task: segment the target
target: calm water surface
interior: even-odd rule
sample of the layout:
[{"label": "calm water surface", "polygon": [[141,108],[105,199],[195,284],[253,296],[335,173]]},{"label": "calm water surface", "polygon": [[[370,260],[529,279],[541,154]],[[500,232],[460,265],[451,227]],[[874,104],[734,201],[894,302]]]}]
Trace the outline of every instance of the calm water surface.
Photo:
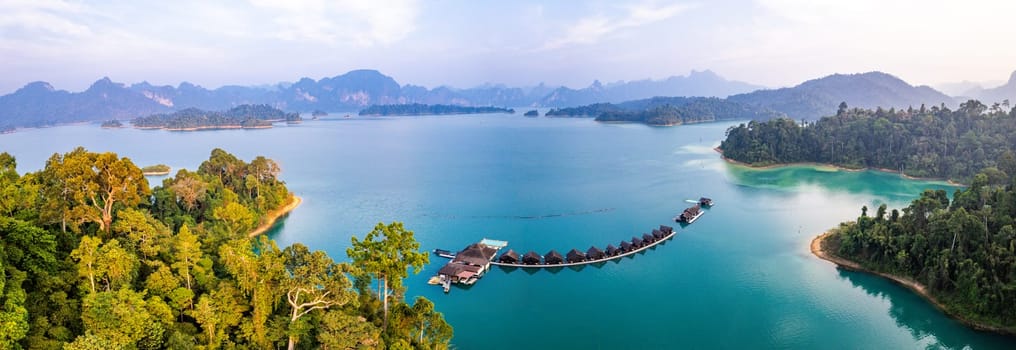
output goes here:
[{"label": "calm water surface", "polygon": [[27,130],[0,136],[0,149],[16,154],[21,172],[40,169],[49,155],[81,145],[93,151],[114,151],[144,165],[162,163],[194,170],[217,146],[248,160],[259,154],[278,160],[290,189],[305,200],[271,235],[283,246],[299,241],[343,261],[352,235],[362,236],[379,221],[402,220],[426,249],[457,249],[485,237],[507,240],[519,252],[603,248],[666,223],[687,205],[686,200],[708,195],[718,203],[697,222],[680,230],[674,239],[642,254],[597,266],[534,271],[496,268],[472,288],[453,288],[449,295],[425,282],[446,260],[433,256],[423,272],[407,280],[408,294],[430,297],[455,329],[454,345],[462,349],[515,349],[520,347],[548,349],[773,348],[872,349],[951,348],[999,349],[1016,347],[1014,339],[972,331],[944,316],[914,294],[880,278],[842,271],[808,253],[809,238],[859,214],[861,205],[902,207],[926,188],[953,190],[942,183],[904,180],[890,173],[834,171],[809,166],[753,171],[727,165],[714,151],[730,122],[661,128],[630,124],[603,124],[584,119],[552,119],[501,115],[323,120],[265,130],[225,130],[188,133],[129,129],[107,130],[90,124]]}]

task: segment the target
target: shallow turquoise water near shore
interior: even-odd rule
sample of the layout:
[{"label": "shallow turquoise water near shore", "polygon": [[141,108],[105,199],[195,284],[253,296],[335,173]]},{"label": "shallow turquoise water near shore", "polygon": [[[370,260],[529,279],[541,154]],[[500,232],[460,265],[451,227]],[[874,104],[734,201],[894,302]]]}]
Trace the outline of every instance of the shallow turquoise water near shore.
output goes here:
[{"label": "shallow turquoise water near shore", "polygon": [[408,279],[408,296],[428,296],[456,329],[453,343],[460,349],[565,348],[619,349],[698,348],[1014,348],[1015,339],[972,331],[951,320],[909,291],[876,277],[841,271],[809,254],[810,238],[859,214],[861,205],[901,207],[926,188],[953,189],[942,183],[906,180],[888,173],[833,171],[802,166],[757,171],[725,164],[714,151],[730,122],[658,128],[632,124],[603,124],[584,119],[523,118],[519,116],[487,115],[481,116],[322,120],[264,130],[225,130],[188,133],[130,129],[107,130],[91,124],[27,130],[0,136],[0,149],[15,154],[21,171],[39,169],[53,152],[66,152],[80,144],[94,151],[115,151],[143,165],[160,163],[193,169],[217,146],[248,160],[261,154],[279,161],[289,187],[305,201],[270,234],[283,246],[298,241],[343,260],[352,235],[362,236],[379,221],[401,220],[415,232],[424,249],[459,249],[484,237],[507,240],[519,253],[607,246],[667,223],[688,204],[684,200],[709,195],[718,204],[670,241],[644,253],[598,266],[539,271],[496,268],[471,288],[453,288],[449,295],[424,282],[446,261],[433,255],[423,272]]}]

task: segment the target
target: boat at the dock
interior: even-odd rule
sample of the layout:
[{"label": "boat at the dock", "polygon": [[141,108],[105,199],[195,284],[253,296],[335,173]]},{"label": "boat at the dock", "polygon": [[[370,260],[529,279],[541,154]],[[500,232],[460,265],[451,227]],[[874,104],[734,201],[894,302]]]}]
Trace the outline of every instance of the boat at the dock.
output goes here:
[{"label": "boat at the dock", "polygon": [[445,258],[454,259],[456,255],[456,254],[450,251],[442,249],[434,249],[433,252],[436,255]]},{"label": "boat at the dock", "polygon": [[713,206],[714,204],[713,200],[709,198],[705,197],[701,197],[698,202],[699,206],[707,208]]}]

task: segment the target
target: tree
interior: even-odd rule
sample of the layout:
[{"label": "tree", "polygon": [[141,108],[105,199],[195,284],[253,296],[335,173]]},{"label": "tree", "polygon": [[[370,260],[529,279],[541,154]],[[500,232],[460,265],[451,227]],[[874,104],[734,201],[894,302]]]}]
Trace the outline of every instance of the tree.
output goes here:
[{"label": "tree", "polygon": [[198,263],[202,258],[201,244],[198,240],[196,235],[192,234],[187,225],[183,225],[174,239],[173,246],[173,255],[174,261],[172,266],[184,281],[187,288],[193,292],[192,280],[193,272],[204,273],[203,269]]},{"label": "tree", "polygon": [[[295,323],[302,317],[316,310],[326,310],[332,307],[342,306],[354,299],[350,290],[351,284],[344,274],[350,269],[344,264],[336,264],[322,251],[316,251],[312,253],[302,244],[297,243],[283,250],[287,275],[284,285],[286,289],[286,300],[291,309],[290,323]],[[289,335],[288,350],[294,350],[298,339],[296,335]]]},{"label": "tree", "polygon": [[112,229],[114,233],[126,239],[133,244],[132,248],[137,250],[147,259],[155,257],[167,249],[166,244],[170,235],[169,229],[164,224],[153,217],[147,212],[131,208],[126,208],[117,213],[117,221],[113,224]]},{"label": "tree", "polygon": [[448,349],[448,343],[452,337],[452,328],[444,319],[442,314],[434,310],[434,303],[423,297],[417,297],[411,309],[418,324],[418,337],[417,341],[420,346],[430,349]]},{"label": "tree", "polygon": [[317,340],[322,348],[326,350],[341,349],[378,349],[383,348],[379,329],[362,316],[348,314],[341,310],[330,310],[324,313],[317,336]]},{"label": "tree", "polygon": [[352,260],[355,267],[371,275],[379,282],[378,297],[383,302],[384,316],[383,328],[387,328],[388,318],[388,298],[392,290],[398,290],[402,288],[402,279],[408,276],[408,271],[411,267],[414,273],[418,273],[423,266],[429,262],[429,255],[419,251],[419,243],[415,240],[413,232],[405,230],[401,222],[393,222],[388,225],[380,223],[360,241],[356,237],[352,237],[352,247],[347,249],[347,254]]},{"label": "tree", "polygon": [[258,236],[256,247],[248,238],[236,239],[220,247],[220,257],[227,270],[234,278],[240,290],[250,298],[250,304],[252,308],[251,323],[252,330],[251,339],[258,346],[264,348],[271,348],[271,342],[268,336],[267,322],[274,311],[283,294],[283,287],[285,272],[284,260],[281,252],[273,241],[264,236]]},{"label": "tree", "polygon": [[91,153],[80,147],[60,158],[56,157],[56,162],[47,163],[47,169],[63,180],[49,184],[56,187],[47,192],[54,193],[66,193],[71,201],[68,215],[78,223],[91,222],[98,224],[100,232],[109,233],[114,216],[115,204],[120,203],[127,207],[137,205],[150,194],[150,190],[141,170],[127,158],[120,158],[114,153]]},{"label": "tree", "polygon": [[101,239],[90,236],[83,236],[77,249],[72,251],[70,255],[74,260],[78,262],[77,268],[79,277],[88,278],[90,293],[96,293],[96,280],[102,273],[98,264],[99,256],[99,248],[101,244]]}]

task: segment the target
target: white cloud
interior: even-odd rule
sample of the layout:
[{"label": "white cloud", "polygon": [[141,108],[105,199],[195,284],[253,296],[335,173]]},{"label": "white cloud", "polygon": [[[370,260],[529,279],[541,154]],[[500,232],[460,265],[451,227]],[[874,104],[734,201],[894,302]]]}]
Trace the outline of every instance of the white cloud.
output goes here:
[{"label": "white cloud", "polygon": [[654,3],[642,3],[624,7],[624,15],[612,17],[599,14],[580,19],[566,29],[563,35],[544,43],[542,49],[546,50],[579,44],[593,44],[610,35],[621,30],[638,27],[669,19],[694,7],[688,4],[680,4],[658,5]]},{"label": "white cloud", "polygon": [[320,43],[335,44],[351,43],[362,46],[389,45],[404,38],[413,32],[417,15],[419,11],[417,2],[413,0],[341,0],[337,1],[321,0],[294,1],[290,0],[249,0],[256,7],[266,10],[274,25],[273,34],[280,39],[294,41],[311,41]]}]

